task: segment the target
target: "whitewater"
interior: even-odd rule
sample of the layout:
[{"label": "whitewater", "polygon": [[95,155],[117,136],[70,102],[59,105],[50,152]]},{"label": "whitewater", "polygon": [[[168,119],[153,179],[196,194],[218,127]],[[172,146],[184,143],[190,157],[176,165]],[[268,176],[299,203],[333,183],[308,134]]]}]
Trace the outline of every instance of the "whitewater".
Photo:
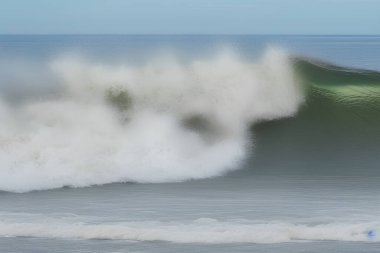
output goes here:
[{"label": "whitewater", "polygon": [[14,253],[23,252],[54,253],[71,252],[192,252],[321,253],[378,253],[380,248],[380,159],[380,37],[376,36],[150,35],[0,35],[0,252]]},{"label": "whitewater", "polygon": [[185,63],[168,56],[152,59],[140,66],[117,65],[89,62],[77,56],[63,56],[48,63],[46,69],[59,85],[61,94],[47,96],[44,91],[23,101],[8,103],[6,99],[1,99],[0,116],[2,124],[0,128],[0,190],[20,192],[56,188],[65,186],[78,187],[117,182],[137,182],[141,183],[170,182],[204,178],[222,175],[231,170],[236,170],[254,145],[254,141],[248,131],[249,127],[256,122],[294,116],[303,100],[302,89],[296,78],[289,57],[280,49],[268,49],[258,62],[245,61],[228,49],[208,59],[200,59]]},{"label": "whitewater", "polygon": [[[0,222],[0,236],[13,237],[26,237],[95,240],[93,239],[112,240],[149,241],[165,241],[175,243],[225,244],[238,243],[249,243],[264,244],[289,242],[322,241],[379,242],[379,238],[375,236],[369,236],[369,233],[374,233],[380,229],[380,222],[354,223],[337,223],[317,224],[313,225],[307,224],[294,224],[281,221],[273,221],[270,223],[255,224],[248,220],[241,220],[237,222],[225,221],[221,222],[210,218],[201,218],[194,221],[185,223],[152,221],[111,224],[87,224],[82,221],[76,223],[43,217],[45,218],[40,222]],[[35,216],[30,218],[37,219]]]}]

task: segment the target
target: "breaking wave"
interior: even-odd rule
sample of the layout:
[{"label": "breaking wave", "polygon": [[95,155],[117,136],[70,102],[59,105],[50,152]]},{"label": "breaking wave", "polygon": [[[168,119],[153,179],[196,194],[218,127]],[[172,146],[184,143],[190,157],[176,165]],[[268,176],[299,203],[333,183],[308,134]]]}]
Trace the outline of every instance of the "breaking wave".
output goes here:
[{"label": "breaking wave", "polygon": [[[37,86],[32,97],[20,99],[3,94],[0,103],[0,190],[19,192],[55,188],[66,186],[79,187],[116,182],[170,182],[213,177],[238,168],[253,144],[249,130],[250,125],[261,121],[293,116],[304,99],[302,90],[295,75],[290,58],[282,50],[268,49],[259,62],[250,62],[229,51],[224,51],[212,58],[183,62],[172,57],[153,59],[140,66],[124,64],[116,65],[92,62],[77,56],[64,56],[51,61],[43,73],[33,73],[40,76],[49,75],[50,84]],[[18,74],[24,82],[37,82],[23,77],[23,67]],[[52,87],[58,87],[59,92],[45,92]],[[94,229],[83,225],[82,230]],[[10,227],[4,231],[13,231]]]}]

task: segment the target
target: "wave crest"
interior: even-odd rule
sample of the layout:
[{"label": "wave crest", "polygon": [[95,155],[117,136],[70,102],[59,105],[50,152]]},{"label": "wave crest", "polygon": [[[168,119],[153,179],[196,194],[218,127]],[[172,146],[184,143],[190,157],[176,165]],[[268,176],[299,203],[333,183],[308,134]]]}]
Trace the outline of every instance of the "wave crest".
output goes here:
[{"label": "wave crest", "polygon": [[69,186],[77,187],[116,182],[168,182],[217,176],[233,169],[237,169],[251,146],[247,130],[250,125],[261,120],[270,120],[294,115],[304,98],[295,78],[290,61],[282,50],[269,49],[258,63],[246,62],[230,51],[225,51],[212,58],[183,63],[173,58],[155,59],[142,66],[124,65],[116,66],[89,62],[79,57],[62,57],[50,62],[50,70],[56,81],[62,84],[64,92],[62,96],[40,100],[30,99],[15,105],[0,99],[0,118],[2,122],[0,129],[0,190],[20,192]]}]

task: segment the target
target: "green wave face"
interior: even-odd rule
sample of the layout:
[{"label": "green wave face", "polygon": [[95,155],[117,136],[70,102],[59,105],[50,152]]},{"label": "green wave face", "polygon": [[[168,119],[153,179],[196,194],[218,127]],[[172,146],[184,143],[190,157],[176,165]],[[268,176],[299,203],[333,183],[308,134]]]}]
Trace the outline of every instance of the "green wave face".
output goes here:
[{"label": "green wave face", "polygon": [[322,62],[300,58],[294,58],[293,60],[295,68],[298,74],[306,81],[315,85],[326,86],[345,86],[349,85],[360,86],[380,86],[380,72],[364,70],[352,68],[346,68]]},{"label": "green wave face", "polygon": [[294,64],[298,75],[305,87],[306,101],[296,117],[280,121],[262,123],[254,127],[254,131],[256,139],[256,151],[255,158],[251,161],[256,169],[255,173],[265,174],[278,173],[280,169],[285,174],[313,174],[356,175],[367,175],[380,176],[380,72],[344,68],[317,62],[313,62],[303,59],[294,59]]}]

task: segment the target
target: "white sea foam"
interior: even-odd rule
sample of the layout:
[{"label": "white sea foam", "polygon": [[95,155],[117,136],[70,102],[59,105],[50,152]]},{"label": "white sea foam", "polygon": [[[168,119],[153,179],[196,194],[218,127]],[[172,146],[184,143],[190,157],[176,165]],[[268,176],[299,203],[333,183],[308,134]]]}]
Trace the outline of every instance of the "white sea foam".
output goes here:
[{"label": "white sea foam", "polygon": [[50,219],[44,222],[34,222],[14,223],[0,222],[0,237],[32,237],[55,238],[94,239],[125,240],[148,241],[165,241],[177,243],[277,243],[297,241],[318,241],[323,240],[346,241],[369,242],[379,242],[380,238],[368,236],[369,231],[375,231],[380,229],[380,223],[330,223],[314,225],[286,223],[285,222],[275,223],[251,223],[247,221],[243,223],[235,222],[224,222],[211,219],[201,219],[187,223],[173,222],[133,222],[113,224],[99,224],[71,223],[55,221]]},{"label": "white sea foam", "polygon": [[280,50],[269,49],[258,63],[246,62],[231,52],[225,51],[212,58],[183,63],[173,58],[155,59],[142,66],[122,65],[117,66],[90,62],[79,57],[67,56],[56,59],[50,63],[50,76],[55,76],[55,80],[62,84],[64,92],[62,96],[37,100],[31,98],[19,104],[9,103],[4,99],[0,100],[0,190],[20,192],[69,186],[78,187],[115,182],[168,182],[204,178],[220,175],[230,170],[237,169],[252,145],[248,137],[248,126],[260,120],[270,120],[294,115],[304,98],[295,78],[291,65],[286,54]]}]

